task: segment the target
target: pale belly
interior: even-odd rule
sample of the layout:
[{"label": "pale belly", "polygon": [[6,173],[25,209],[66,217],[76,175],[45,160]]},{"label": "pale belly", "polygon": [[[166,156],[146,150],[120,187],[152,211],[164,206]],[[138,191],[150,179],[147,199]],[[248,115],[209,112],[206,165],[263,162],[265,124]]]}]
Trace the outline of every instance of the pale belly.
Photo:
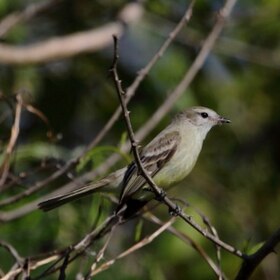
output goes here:
[{"label": "pale belly", "polygon": [[175,154],[168,164],[162,168],[154,178],[155,183],[160,187],[166,187],[181,181],[190,173],[194,166],[197,160],[201,147],[197,146],[199,147],[193,148],[195,147],[187,147],[183,149],[181,149],[180,153]]},{"label": "pale belly", "polygon": [[[168,163],[153,177],[153,179],[157,186],[161,188],[164,188],[177,183],[183,180],[191,171],[196,163],[197,159],[202,147],[203,139],[202,137],[194,138],[198,134],[188,131],[188,133],[182,137],[180,145],[175,153]],[[136,195],[137,199],[145,199],[150,200],[153,196],[152,192],[146,192],[141,191]],[[147,188],[149,189],[147,184],[145,184],[143,189]]]}]

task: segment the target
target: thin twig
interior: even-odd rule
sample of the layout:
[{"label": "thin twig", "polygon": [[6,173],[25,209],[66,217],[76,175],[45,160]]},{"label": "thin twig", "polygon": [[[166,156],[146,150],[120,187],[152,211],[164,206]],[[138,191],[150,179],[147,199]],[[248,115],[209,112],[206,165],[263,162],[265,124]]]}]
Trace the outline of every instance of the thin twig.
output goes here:
[{"label": "thin twig", "polygon": [[25,260],[23,265],[22,278],[22,279],[27,280],[31,279],[30,278],[30,262],[28,258],[26,259]]},{"label": "thin twig", "polygon": [[[119,217],[112,215],[106,219],[103,223],[89,233],[84,236],[79,242],[59,251],[57,250],[51,253],[48,253],[43,256],[37,257],[39,256],[30,257],[29,264],[29,271],[34,270],[49,263],[55,262],[46,270],[34,279],[40,279],[53,273],[57,271],[63,271],[62,267],[66,268],[67,265],[83,254],[86,249],[91,245],[93,241],[99,239],[109,232],[115,228],[119,221]],[[12,270],[5,275],[1,280],[8,280],[19,275],[23,270],[23,266]],[[64,263],[58,266],[55,266],[63,259],[64,259]],[[73,253],[76,252],[76,255],[70,257],[70,253]],[[68,259],[64,258],[69,255]]]},{"label": "thin twig", "polygon": [[[207,226],[211,233],[219,239],[218,233],[216,229],[211,223],[208,217],[199,210],[192,206],[191,205],[190,203],[181,198],[172,198],[173,201],[178,201],[184,205],[188,207],[192,207],[195,212],[200,216],[204,224]],[[219,277],[219,280],[221,280],[225,279],[225,277],[222,271],[221,264],[221,248],[219,245],[215,244],[214,245],[216,248],[218,265],[218,269],[216,271],[218,272],[217,276]]]},{"label": "thin twig", "polygon": [[[217,53],[217,54],[244,61],[262,66],[276,69],[280,69],[280,53],[278,48],[272,49],[265,48],[245,41],[239,40],[233,37],[229,37],[222,34],[219,39],[213,48],[213,53]],[[180,45],[193,47],[195,49],[200,48],[203,44],[204,36],[201,32],[194,28],[188,27],[185,33],[179,34],[179,36],[173,41],[180,44]],[[146,11],[145,13],[145,17],[148,17],[150,21],[152,21],[154,25],[162,26],[162,29],[155,29],[149,26],[145,26],[145,28],[148,28],[148,31],[164,38],[166,37],[166,32],[173,29],[175,24],[170,20],[165,17]]]},{"label": "thin twig", "polygon": [[[166,230],[168,231],[177,237],[185,243],[186,243],[191,246],[194,250],[196,250],[207,263],[218,277],[223,274],[223,279],[226,279],[225,275],[224,275],[219,266],[218,267],[215,263],[200,245],[196,242],[190,237],[184,233],[172,226],[171,226]],[[162,225],[163,223],[159,218],[149,212],[148,214],[144,216],[144,218],[151,222],[155,223],[159,225]]]},{"label": "thin twig", "polygon": [[[76,254],[67,260],[67,265],[72,262],[77,258],[84,254],[85,251],[94,241],[99,239],[103,237],[109,232],[113,231],[115,228],[119,223],[119,217],[115,215],[111,215],[113,216],[108,217],[99,227],[93,230],[82,238],[83,239],[73,245],[68,247],[69,248],[64,249],[59,252],[60,255],[70,254],[71,253],[76,252]],[[55,267],[56,263],[55,265],[51,265],[44,273],[35,278],[35,280],[40,279],[43,277],[47,276],[61,269],[62,265],[56,266]]]},{"label": "thin twig", "polygon": [[96,229],[95,229],[84,237],[83,239],[73,246],[73,249],[76,251],[81,251],[85,249],[90,245],[93,240],[102,235],[102,236],[112,230],[112,228],[120,222],[119,217],[115,215],[111,215],[113,216],[108,217],[104,223]]},{"label": "thin twig", "polygon": [[32,186],[17,194],[13,196],[7,198],[0,201],[0,206],[4,206],[18,201],[25,197],[26,197],[38,191],[46,185],[50,184],[53,181],[61,176],[77,163],[77,158],[70,160],[62,167],[47,177],[42,180],[37,182]]},{"label": "thin twig", "polygon": [[66,271],[69,261],[68,263],[69,259],[69,253],[66,253],[65,257],[64,258],[63,264],[61,266],[58,280],[65,280],[66,278]]},{"label": "thin twig", "polygon": [[1,173],[0,184],[0,190],[1,190],[4,184],[9,172],[10,165],[10,161],[12,153],[17,141],[20,129],[19,127],[20,125],[20,119],[23,103],[22,98],[20,94],[17,94],[16,97],[17,102],[15,112],[14,122],[12,127],[11,130],[11,134],[9,142],[6,149],[5,154],[2,165],[0,168],[2,175]]},{"label": "thin twig", "polygon": [[156,238],[175,222],[175,218],[173,217],[172,217],[152,234],[146,237],[119,255],[113,259],[110,260],[104,263],[96,269],[91,272],[90,276],[93,276],[107,269],[112,265],[118,260],[123,258],[132,253],[138,250],[154,241],[155,237]]},{"label": "thin twig", "polygon": [[[208,227],[210,231],[215,237],[219,239],[219,237],[218,233],[216,229],[211,223],[209,219],[209,218],[204,215],[202,215],[204,224]],[[215,244],[216,249],[216,253],[217,257],[218,265],[220,273],[218,276],[219,276],[219,280],[223,280],[224,279],[222,274],[221,261],[221,247],[219,245]]]},{"label": "thin twig", "polygon": [[92,265],[91,266],[90,271],[86,274],[85,279],[86,280],[87,280],[91,279],[91,275],[94,270],[96,269],[98,263],[103,259],[105,252],[108,247],[109,243],[110,242],[114,232],[114,229],[117,227],[115,226],[114,226],[111,231],[104,245],[99,252],[96,257],[96,259]]},{"label": "thin twig", "polygon": [[[193,6],[196,0],[193,0],[188,7],[185,12],[182,18],[172,31],[169,34],[166,40],[163,44],[148,63],[146,66],[139,71],[137,76],[133,82],[126,90],[126,103],[128,103],[135,94],[140,84],[148,74],[152,68],[158,61],[163,55],[169,46],[173,41],[178,34],[182,29],[189,21],[192,15]],[[121,106],[119,106],[106,124],[102,130],[94,140],[88,147],[88,151],[89,150],[96,146],[105,135],[109,131],[120,116],[122,111]]]},{"label": "thin twig", "polygon": [[[32,263],[29,268],[30,270],[34,270],[39,267],[43,266],[57,259],[58,257],[58,255],[55,255],[48,257],[38,261]],[[5,280],[16,279],[16,278],[23,270],[21,266],[20,268],[18,268],[11,270],[1,278],[1,280]]]},{"label": "thin twig", "polygon": [[214,45],[222,30],[226,22],[226,20],[229,16],[237,0],[227,0],[224,5],[220,12],[216,22],[212,30],[207,37],[204,42],[200,51],[190,67],[181,81],[174,90],[167,98],[157,111],[150,117],[148,122],[143,126],[141,128],[136,135],[137,139],[143,139],[144,135],[147,135],[154,127],[171,109],[174,104],[186,91],[190,84],[201,68]]},{"label": "thin twig", "polygon": [[33,3],[27,6],[23,11],[19,12],[15,12],[10,14],[0,21],[0,37],[2,37],[13,27],[17,24],[21,22],[21,21],[28,20],[33,17],[37,14],[45,10],[53,5],[53,4],[59,2],[56,0],[49,0],[45,1],[41,1],[38,3]]},{"label": "thin twig", "polygon": [[0,241],[0,246],[6,249],[13,257],[17,263],[20,268],[23,265],[24,261],[24,260],[19,254],[15,248],[10,244],[5,241],[1,240]]}]

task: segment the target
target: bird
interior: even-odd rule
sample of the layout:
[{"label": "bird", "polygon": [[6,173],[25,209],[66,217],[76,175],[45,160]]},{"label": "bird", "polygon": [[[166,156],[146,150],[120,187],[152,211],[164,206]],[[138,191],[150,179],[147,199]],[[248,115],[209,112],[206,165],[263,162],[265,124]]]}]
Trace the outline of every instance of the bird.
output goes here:
[{"label": "bird", "polygon": [[[192,170],[196,163],[199,155],[201,151],[204,140],[212,127],[232,122],[230,120],[217,114],[215,111],[206,107],[198,106],[191,107],[177,114],[168,126],[164,129],[149,143],[140,151],[140,158],[144,169],[153,179],[156,185],[163,189],[167,187],[178,183],[184,179]],[[147,183],[144,177],[138,171],[136,162],[132,161],[129,165],[116,171],[97,181],[89,184],[70,192],[53,197],[39,203],[38,207],[44,211],[48,211],[67,203],[98,192],[119,191],[119,200],[116,212],[122,213],[123,217],[127,218],[137,213],[142,207],[156,196]]]}]

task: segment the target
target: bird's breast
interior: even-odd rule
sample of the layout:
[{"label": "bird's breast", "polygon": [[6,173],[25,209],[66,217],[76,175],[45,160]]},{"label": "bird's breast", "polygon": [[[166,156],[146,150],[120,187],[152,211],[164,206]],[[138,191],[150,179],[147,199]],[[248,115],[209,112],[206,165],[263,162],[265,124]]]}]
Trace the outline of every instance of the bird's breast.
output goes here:
[{"label": "bird's breast", "polygon": [[185,135],[182,135],[180,144],[179,144],[177,149],[173,156],[170,160],[158,173],[154,178],[155,183],[159,186],[163,187],[171,185],[181,181],[190,173],[194,166],[197,160],[199,154],[201,150],[202,143],[201,138],[197,136],[195,132],[190,132]]}]

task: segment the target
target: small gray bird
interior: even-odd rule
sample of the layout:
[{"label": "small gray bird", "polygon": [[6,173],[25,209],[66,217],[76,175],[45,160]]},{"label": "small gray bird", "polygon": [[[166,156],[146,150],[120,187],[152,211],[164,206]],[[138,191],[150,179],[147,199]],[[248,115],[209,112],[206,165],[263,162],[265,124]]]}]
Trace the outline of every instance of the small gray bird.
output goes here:
[{"label": "small gray bird", "polygon": [[[222,117],[212,110],[204,107],[192,107],[183,112],[178,114],[168,126],[163,130],[141,151],[140,155],[143,166],[159,187],[164,188],[177,183],[184,179],[190,173],[194,166],[200,153],[204,139],[211,128],[216,125],[220,125],[224,123],[231,123],[228,119]],[[120,189],[119,204],[117,209],[122,209],[125,217],[132,216],[149,201],[154,198],[154,194],[150,190],[145,180],[137,171],[137,166],[134,161],[126,167],[112,173],[98,181],[68,193],[59,195],[39,203],[39,208],[45,211],[53,209],[66,203],[80,198],[96,192],[106,192]]]}]

